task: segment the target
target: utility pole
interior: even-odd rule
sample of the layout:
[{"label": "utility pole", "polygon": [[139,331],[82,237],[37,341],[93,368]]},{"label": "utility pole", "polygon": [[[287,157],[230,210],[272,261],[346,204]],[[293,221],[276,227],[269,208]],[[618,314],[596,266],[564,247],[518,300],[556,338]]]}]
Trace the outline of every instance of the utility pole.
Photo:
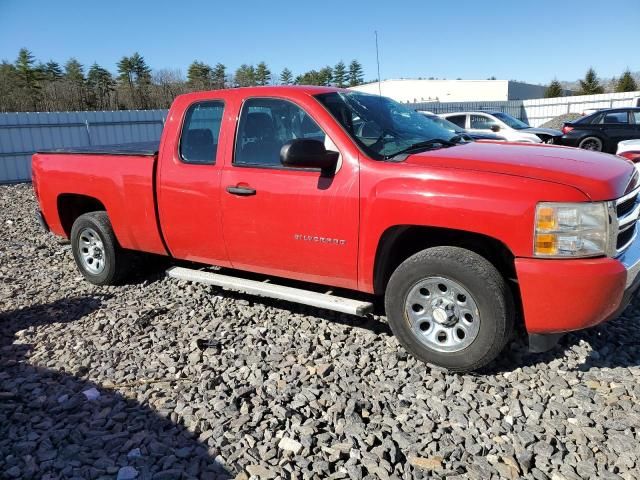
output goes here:
[{"label": "utility pole", "polygon": [[378,30],[374,31],[375,37],[376,52],[377,68],[378,82],[379,96],[381,96],[381,87],[380,66],[379,57],[378,40],[378,36],[377,31]]}]

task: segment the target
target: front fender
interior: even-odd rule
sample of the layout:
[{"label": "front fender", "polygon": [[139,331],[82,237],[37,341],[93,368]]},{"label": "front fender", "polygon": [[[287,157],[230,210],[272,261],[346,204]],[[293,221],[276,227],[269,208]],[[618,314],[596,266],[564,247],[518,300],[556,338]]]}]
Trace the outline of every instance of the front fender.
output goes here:
[{"label": "front fender", "polygon": [[532,257],[535,205],[541,201],[588,201],[586,195],[576,188],[551,182],[503,174],[438,167],[415,167],[403,164],[385,162],[371,163],[362,165],[361,182],[359,273],[359,286],[361,290],[373,292],[374,270],[377,247],[385,231],[396,226],[421,226],[460,230],[486,236],[502,242],[517,257]]}]

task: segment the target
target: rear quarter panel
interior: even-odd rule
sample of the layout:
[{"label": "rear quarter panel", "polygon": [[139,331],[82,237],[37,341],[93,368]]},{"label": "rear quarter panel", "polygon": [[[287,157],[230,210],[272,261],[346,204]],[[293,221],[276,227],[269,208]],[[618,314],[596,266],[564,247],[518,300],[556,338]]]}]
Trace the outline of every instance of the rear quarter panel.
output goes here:
[{"label": "rear quarter panel", "polygon": [[52,232],[66,238],[70,233],[63,228],[58,209],[58,200],[61,195],[68,194],[84,195],[99,200],[105,207],[118,241],[122,247],[151,253],[166,254],[157,226],[154,198],[154,166],[156,159],[152,156],[106,155],[92,154],[44,154],[33,155],[32,168],[37,182],[36,187],[42,212]]}]

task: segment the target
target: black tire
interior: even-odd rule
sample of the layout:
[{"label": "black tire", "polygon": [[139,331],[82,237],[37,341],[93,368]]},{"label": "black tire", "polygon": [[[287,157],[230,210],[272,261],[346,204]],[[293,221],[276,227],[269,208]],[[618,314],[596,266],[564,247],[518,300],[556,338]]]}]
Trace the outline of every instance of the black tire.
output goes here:
[{"label": "black tire", "polygon": [[579,148],[594,151],[604,151],[604,142],[601,138],[594,136],[589,136],[584,138],[579,142],[578,146]]},{"label": "black tire", "polygon": [[[84,214],[78,217],[73,224],[70,238],[74,259],[79,270],[90,283],[97,285],[115,285],[122,281],[130,269],[132,259],[130,253],[122,249],[116,239],[106,211],[97,211]],[[83,262],[82,257],[81,234],[91,229],[96,232],[102,244],[101,253],[104,259],[104,265],[101,271],[97,273],[90,271]]]},{"label": "black tire", "polygon": [[[393,273],[388,283],[385,295],[385,307],[389,324],[394,334],[405,348],[417,358],[425,362],[456,372],[465,372],[479,369],[495,359],[502,350],[512,335],[515,320],[515,310],[512,294],[503,277],[491,263],[481,256],[471,251],[457,247],[435,247],[418,252],[403,262]],[[412,330],[407,312],[405,303],[412,288],[429,277],[440,277],[452,280],[463,286],[473,297],[479,313],[480,325],[471,344],[459,351],[451,352],[443,352],[430,348],[418,339],[418,335]]]}]

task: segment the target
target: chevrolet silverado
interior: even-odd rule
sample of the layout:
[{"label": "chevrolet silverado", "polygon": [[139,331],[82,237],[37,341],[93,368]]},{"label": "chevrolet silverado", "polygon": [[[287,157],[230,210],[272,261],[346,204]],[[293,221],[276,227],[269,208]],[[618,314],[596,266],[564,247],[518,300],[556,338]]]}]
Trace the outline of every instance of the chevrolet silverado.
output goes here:
[{"label": "chevrolet silverado", "polygon": [[[617,315],[628,303],[639,282],[640,241],[636,240],[636,222],[640,213],[640,183],[632,162],[612,155],[550,145],[466,141],[425,116],[384,97],[328,87],[258,87],[191,93],[177,97],[169,112],[159,144],[70,149],[36,153],[32,159],[33,185],[39,203],[38,220],[53,233],[70,239],[76,265],[87,280],[97,285],[116,284],[130,270],[132,256],[145,252],[227,269],[231,275],[197,268],[172,267],[170,276],[360,315],[371,314],[375,298],[383,298],[387,319],[399,342],[418,359],[456,371],[473,371],[495,359],[507,343],[517,322],[523,322],[532,350],[548,349],[561,333],[590,327]],[[343,289],[344,295],[241,278],[240,270]]]}]

